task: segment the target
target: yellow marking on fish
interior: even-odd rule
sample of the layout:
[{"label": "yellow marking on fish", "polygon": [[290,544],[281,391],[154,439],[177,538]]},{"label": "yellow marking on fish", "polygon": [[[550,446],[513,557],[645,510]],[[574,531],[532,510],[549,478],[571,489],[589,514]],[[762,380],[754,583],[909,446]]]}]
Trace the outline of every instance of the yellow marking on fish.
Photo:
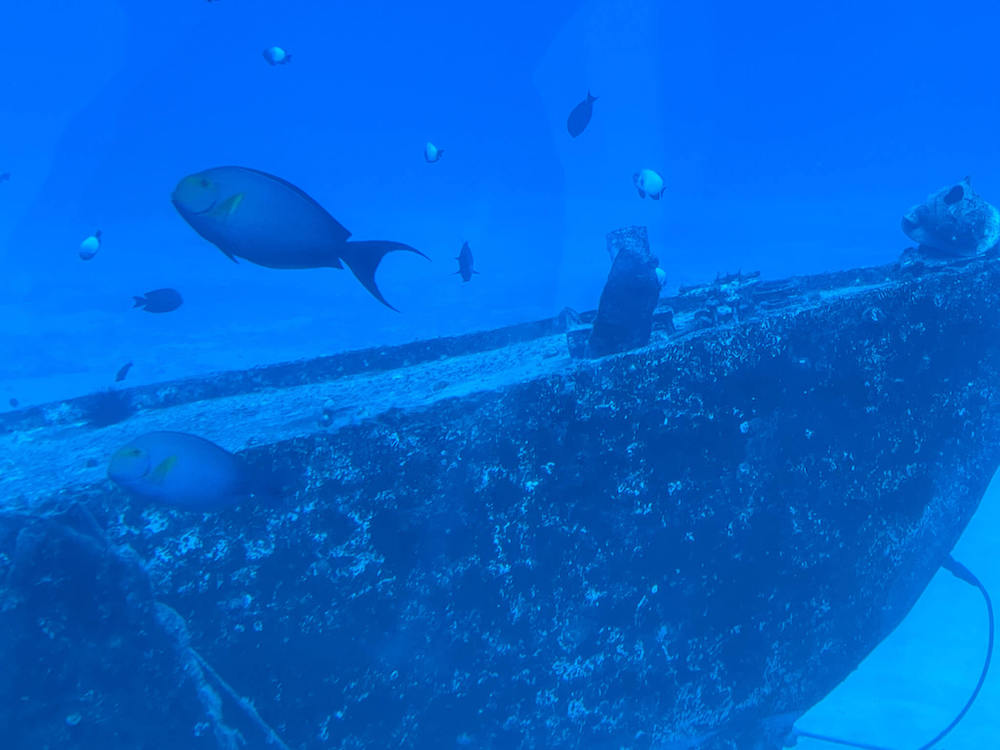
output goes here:
[{"label": "yellow marking on fish", "polygon": [[153,470],[148,476],[149,480],[153,482],[159,483],[165,480],[167,476],[178,460],[176,455],[171,455],[154,468]]},{"label": "yellow marking on fish", "polygon": [[245,193],[238,193],[228,198],[220,203],[210,212],[212,216],[224,219],[234,214],[245,197]]}]

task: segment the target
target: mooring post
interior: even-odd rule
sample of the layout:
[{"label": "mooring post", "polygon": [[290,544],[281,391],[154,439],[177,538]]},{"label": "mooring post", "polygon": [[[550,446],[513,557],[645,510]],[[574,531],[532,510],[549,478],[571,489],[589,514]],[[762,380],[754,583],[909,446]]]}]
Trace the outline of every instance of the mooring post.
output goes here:
[{"label": "mooring post", "polygon": [[659,297],[660,287],[656,272],[658,260],[650,251],[646,226],[633,226],[617,229],[607,235],[607,247],[614,260],[609,276],[601,295],[599,306],[588,343],[588,353],[592,358],[645,346],[649,341],[652,328],[653,313]]}]

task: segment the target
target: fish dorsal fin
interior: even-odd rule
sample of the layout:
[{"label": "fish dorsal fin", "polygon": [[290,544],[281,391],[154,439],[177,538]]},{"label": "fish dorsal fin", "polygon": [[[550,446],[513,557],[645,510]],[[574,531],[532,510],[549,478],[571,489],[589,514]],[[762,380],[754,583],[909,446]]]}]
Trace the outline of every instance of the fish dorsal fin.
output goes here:
[{"label": "fish dorsal fin", "polygon": [[217,169],[227,169],[249,173],[257,175],[279,184],[286,188],[290,189],[303,199],[316,207],[327,215],[342,229],[345,234],[345,240],[351,236],[351,232],[345,228],[317,201],[310,196],[300,188],[284,179],[263,171],[247,167],[237,166],[218,167]]},{"label": "fish dorsal fin", "polygon": [[156,483],[163,483],[177,462],[177,455],[171,455],[158,464],[148,475],[149,481]]}]

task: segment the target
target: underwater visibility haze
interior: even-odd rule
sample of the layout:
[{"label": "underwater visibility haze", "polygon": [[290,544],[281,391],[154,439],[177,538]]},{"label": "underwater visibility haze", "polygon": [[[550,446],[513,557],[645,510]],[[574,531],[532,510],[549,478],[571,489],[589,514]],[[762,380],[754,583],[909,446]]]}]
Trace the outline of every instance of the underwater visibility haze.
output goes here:
[{"label": "underwater visibility haze", "polygon": [[997,3],[596,0],[509,3],[185,0],[169,3],[42,0],[3,8],[5,70],[0,85],[0,664],[0,746],[14,750],[136,748],[774,750],[783,747],[992,748],[1000,735],[1000,679],[990,668],[1000,515],[1000,211]]}]

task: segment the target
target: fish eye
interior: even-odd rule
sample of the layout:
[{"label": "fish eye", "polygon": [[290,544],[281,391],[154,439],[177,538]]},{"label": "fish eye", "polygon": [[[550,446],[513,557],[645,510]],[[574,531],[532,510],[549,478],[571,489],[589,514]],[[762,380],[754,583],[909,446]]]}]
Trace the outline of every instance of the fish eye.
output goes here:
[{"label": "fish eye", "polygon": [[145,476],[150,470],[150,460],[146,451],[137,446],[124,446],[115,453],[110,461],[108,475],[114,482],[134,482]]},{"label": "fish eye", "polygon": [[206,178],[201,178],[200,181],[200,186],[204,188],[206,188],[210,186],[210,181]]}]

